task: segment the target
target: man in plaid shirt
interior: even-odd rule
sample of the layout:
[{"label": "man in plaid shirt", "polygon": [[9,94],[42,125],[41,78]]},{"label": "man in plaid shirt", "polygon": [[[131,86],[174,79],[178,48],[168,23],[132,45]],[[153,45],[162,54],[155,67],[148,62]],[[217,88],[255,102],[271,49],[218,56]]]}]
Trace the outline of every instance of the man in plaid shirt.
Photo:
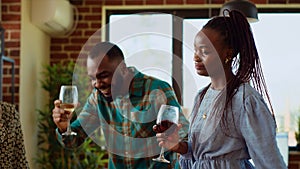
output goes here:
[{"label": "man in plaid shirt", "polygon": [[87,136],[91,137],[92,133],[99,128],[103,130],[109,155],[109,169],[121,169],[125,168],[132,169],[156,169],[179,168],[176,153],[168,151],[164,153],[167,160],[171,162],[170,164],[152,161],[152,159],[157,157],[161,151],[152,128],[156,123],[157,112],[162,104],[177,106],[180,110],[179,121],[183,126],[179,131],[180,135],[182,139],[186,138],[188,127],[188,122],[183,114],[172,87],[167,83],[158,79],[143,74],[133,67],[127,67],[125,63],[123,54],[119,47],[114,44],[107,42],[102,42],[95,45],[88,56],[87,63],[87,70],[92,82],[94,88],[77,119],[71,125],[71,129],[78,133],[73,140],[62,139],[61,134],[66,131],[67,125],[67,119],[64,110],[59,107],[60,101],[56,99],[53,111],[53,119],[58,128],[57,133],[58,139],[64,147],[75,147],[80,145]]}]

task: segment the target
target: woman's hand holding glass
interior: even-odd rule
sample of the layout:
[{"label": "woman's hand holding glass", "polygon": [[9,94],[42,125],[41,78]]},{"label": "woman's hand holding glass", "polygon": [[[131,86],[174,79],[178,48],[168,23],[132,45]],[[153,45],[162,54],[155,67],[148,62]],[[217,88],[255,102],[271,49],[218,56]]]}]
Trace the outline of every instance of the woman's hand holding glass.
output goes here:
[{"label": "woman's hand holding glass", "polygon": [[[179,148],[179,144],[180,138],[178,132],[182,127],[182,125],[181,124],[177,124],[177,127],[175,131],[168,135],[167,135],[164,133],[158,133],[156,134],[157,140],[159,144],[159,146],[172,151],[177,152],[178,152]],[[154,131],[157,131],[156,126],[157,128],[156,124],[153,128]]]},{"label": "woman's hand holding glass", "polygon": [[[161,105],[157,117],[156,124],[153,128],[154,131],[158,133],[161,133],[161,135],[160,139],[162,139],[160,142],[167,136],[169,136],[176,131],[178,134],[177,128],[179,117],[179,111],[178,107],[173,106],[169,105]],[[153,161],[163,162],[165,163],[169,163],[171,162],[164,158],[164,147],[162,147],[159,157],[153,159]]]}]

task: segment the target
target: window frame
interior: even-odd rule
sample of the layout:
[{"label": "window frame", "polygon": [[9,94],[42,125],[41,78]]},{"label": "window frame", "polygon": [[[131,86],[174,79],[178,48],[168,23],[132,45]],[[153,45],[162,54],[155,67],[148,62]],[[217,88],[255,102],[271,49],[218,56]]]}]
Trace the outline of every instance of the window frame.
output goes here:
[{"label": "window frame", "polygon": [[[106,29],[102,33],[102,40],[108,40],[109,36],[109,16],[115,14],[132,14],[148,12],[151,13],[161,13],[172,14],[173,18],[172,20],[173,26],[172,32],[173,37],[177,37],[172,39],[172,51],[173,55],[182,60],[172,59],[172,85],[174,89],[179,102],[181,105],[183,102],[182,94],[183,88],[183,60],[182,62],[183,54],[182,46],[183,34],[183,19],[187,19],[202,18],[209,18],[213,16],[219,15],[219,11],[221,7],[221,4],[211,4],[209,5],[181,5],[175,6],[171,5],[157,6],[153,5],[136,7],[138,6],[103,6],[102,11],[102,25],[107,25]],[[257,4],[258,13],[300,13],[300,4]],[[178,17],[182,19],[182,20],[175,19]]]}]

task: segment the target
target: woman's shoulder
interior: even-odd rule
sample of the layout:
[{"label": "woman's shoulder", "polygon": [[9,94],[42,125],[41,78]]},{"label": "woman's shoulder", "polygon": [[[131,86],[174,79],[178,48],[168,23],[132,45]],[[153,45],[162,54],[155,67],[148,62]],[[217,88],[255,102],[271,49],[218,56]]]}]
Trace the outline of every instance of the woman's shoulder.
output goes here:
[{"label": "woman's shoulder", "polygon": [[232,102],[236,105],[244,105],[246,103],[264,103],[264,99],[262,95],[253,87],[249,84],[247,83],[243,83],[235,90],[237,90],[233,98],[232,97]]},{"label": "woman's shoulder", "polygon": [[237,95],[244,98],[252,97],[256,97],[260,98],[261,96],[257,90],[248,83],[242,83],[237,90],[236,95]]}]

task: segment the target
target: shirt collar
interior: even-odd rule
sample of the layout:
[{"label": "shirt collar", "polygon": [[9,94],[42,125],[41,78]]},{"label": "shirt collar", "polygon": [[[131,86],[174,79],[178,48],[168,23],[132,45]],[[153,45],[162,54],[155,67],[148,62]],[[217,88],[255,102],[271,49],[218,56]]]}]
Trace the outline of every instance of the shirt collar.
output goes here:
[{"label": "shirt collar", "polygon": [[138,96],[142,96],[143,94],[144,79],[145,75],[137,70],[135,67],[129,67],[130,70],[133,71],[134,75],[134,77],[131,84],[130,89],[130,95]]}]

